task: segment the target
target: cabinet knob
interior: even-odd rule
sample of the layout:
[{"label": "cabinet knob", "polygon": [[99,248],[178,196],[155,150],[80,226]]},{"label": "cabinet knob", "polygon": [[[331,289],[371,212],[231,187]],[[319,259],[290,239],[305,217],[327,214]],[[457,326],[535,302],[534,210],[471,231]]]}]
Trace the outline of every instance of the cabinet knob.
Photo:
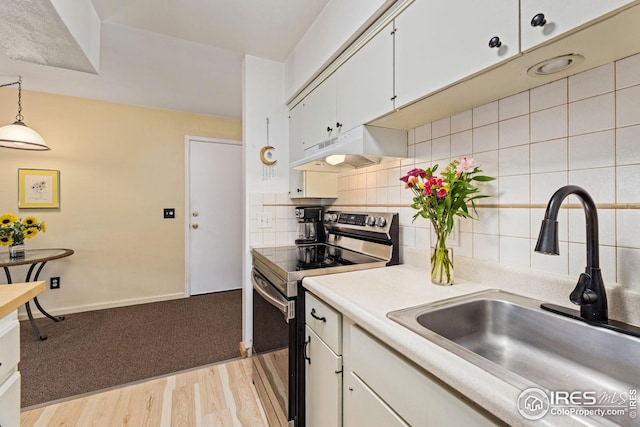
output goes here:
[{"label": "cabinet knob", "polygon": [[538,13],[532,18],[531,22],[531,26],[534,27],[540,27],[544,26],[547,22],[543,13]]},{"label": "cabinet knob", "polygon": [[193,225],[192,223],[192,228],[194,229],[198,229],[199,225],[198,223],[194,223]]},{"label": "cabinet knob", "polygon": [[328,126],[327,128],[327,132],[330,133],[334,130],[332,128]]},{"label": "cabinet knob", "polygon": [[303,190],[299,188],[297,190],[298,193],[301,193]]},{"label": "cabinet knob", "polygon": [[339,130],[342,126],[342,123],[338,122],[337,121],[336,126]]},{"label": "cabinet knob", "polygon": [[491,38],[488,44],[490,48],[499,48],[502,44],[499,37],[497,36],[495,36]]}]

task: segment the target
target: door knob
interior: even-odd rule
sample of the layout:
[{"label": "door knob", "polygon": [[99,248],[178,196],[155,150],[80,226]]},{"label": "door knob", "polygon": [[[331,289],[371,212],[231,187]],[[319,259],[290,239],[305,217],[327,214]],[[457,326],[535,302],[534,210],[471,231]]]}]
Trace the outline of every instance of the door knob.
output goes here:
[{"label": "door knob", "polygon": [[196,211],[193,211],[192,216],[194,217],[196,217],[200,214]]},{"label": "door knob", "polygon": [[199,225],[198,223],[194,223],[193,225],[192,223],[192,228],[195,229],[196,229],[200,226]]}]

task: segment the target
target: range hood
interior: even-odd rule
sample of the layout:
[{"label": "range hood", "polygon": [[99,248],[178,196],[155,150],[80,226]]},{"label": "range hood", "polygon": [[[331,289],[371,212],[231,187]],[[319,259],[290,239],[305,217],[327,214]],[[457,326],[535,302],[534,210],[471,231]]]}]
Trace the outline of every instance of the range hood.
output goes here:
[{"label": "range hood", "polygon": [[303,158],[290,164],[291,168],[299,170],[323,171],[328,172],[337,172],[341,170],[359,168],[374,165],[388,159],[407,158],[407,131],[365,125],[361,125],[305,149]]}]

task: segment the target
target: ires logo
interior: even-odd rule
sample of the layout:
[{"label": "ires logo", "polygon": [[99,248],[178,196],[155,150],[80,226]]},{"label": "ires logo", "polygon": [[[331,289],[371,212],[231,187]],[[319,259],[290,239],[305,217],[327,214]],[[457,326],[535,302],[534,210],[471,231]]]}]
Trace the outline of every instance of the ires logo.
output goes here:
[{"label": "ires logo", "polygon": [[599,393],[595,391],[546,391],[535,387],[524,390],[518,397],[517,406],[519,412],[526,420],[539,420],[548,414],[556,416],[584,416],[589,417],[593,416],[617,419],[624,417],[635,419],[637,415],[637,390],[633,389],[626,391],[613,393],[604,391]]}]

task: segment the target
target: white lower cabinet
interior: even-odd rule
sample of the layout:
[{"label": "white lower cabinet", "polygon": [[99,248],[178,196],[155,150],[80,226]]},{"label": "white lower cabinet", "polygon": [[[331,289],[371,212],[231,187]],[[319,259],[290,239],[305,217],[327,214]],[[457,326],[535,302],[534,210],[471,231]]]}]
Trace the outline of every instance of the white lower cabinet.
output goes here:
[{"label": "white lower cabinet", "polygon": [[[345,353],[349,355],[349,362],[344,365],[345,372],[354,373],[381,400],[409,425],[414,427],[479,426],[490,426],[499,425],[469,405],[451,391],[444,387],[422,370],[400,356],[384,344],[369,335],[357,326],[352,324],[348,333],[343,334],[349,338],[349,344],[345,343]],[[349,422],[345,427],[367,426],[370,415],[354,408],[345,408]],[[345,405],[350,401],[345,398]]]},{"label": "white lower cabinet", "polygon": [[306,291],[305,296],[305,379],[305,409],[306,427],[342,427],[342,316],[334,309],[318,299]]},{"label": "white lower cabinet", "polygon": [[19,339],[19,324],[17,318],[17,312],[14,311],[0,320],[0,427],[19,427],[20,423],[20,374],[17,369],[20,354]]},{"label": "white lower cabinet", "polygon": [[408,427],[408,425],[382,400],[354,374],[351,373],[345,376],[345,385],[344,406],[349,408],[349,412],[345,412],[344,427],[348,426],[355,427],[359,426],[376,427]]},{"label": "white lower cabinet", "polygon": [[362,329],[350,319],[310,293],[305,292],[305,315],[306,417],[306,427],[448,427],[469,426],[480,427],[504,425],[501,421],[471,403],[463,396]]},{"label": "white lower cabinet", "polygon": [[306,427],[338,427],[342,425],[342,357],[335,354],[307,324],[306,331],[307,343],[306,347],[307,351],[305,364],[306,378]]}]

